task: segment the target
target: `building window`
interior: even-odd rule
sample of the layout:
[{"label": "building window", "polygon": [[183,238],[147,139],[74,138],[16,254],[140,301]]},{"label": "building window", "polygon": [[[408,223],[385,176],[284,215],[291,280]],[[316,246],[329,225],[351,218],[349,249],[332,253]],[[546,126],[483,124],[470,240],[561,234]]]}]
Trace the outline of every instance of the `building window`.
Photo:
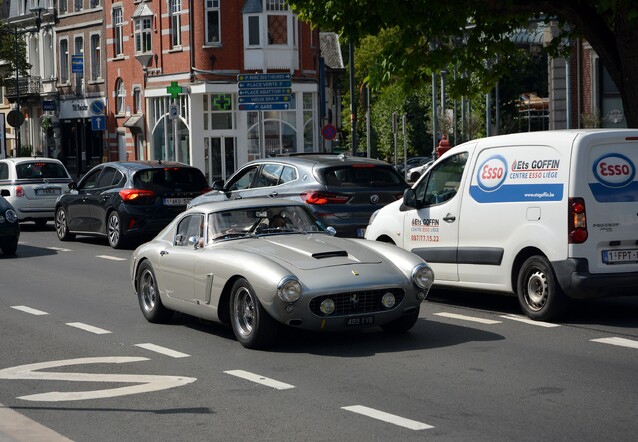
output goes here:
[{"label": "building window", "polygon": [[134,33],[135,39],[135,53],[147,53],[152,51],[151,39],[152,35],[152,17],[144,17],[136,20],[135,23],[135,29]]},{"label": "building window", "polygon": [[219,94],[203,95],[204,122],[204,130],[217,130],[232,129],[234,128],[233,111],[233,98],[232,94],[225,94],[221,93]]},{"label": "building window", "polygon": [[270,45],[288,45],[288,19],[289,15],[286,0],[266,0],[267,21],[268,43]]},{"label": "building window", "polygon": [[[84,41],[83,37],[76,37],[74,41],[74,55],[82,56],[82,63],[84,67],[85,61],[83,57],[84,52],[83,48]],[[80,72],[75,74],[75,87],[77,95],[83,95],[83,83],[84,73]]]},{"label": "building window", "polygon": [[182,12],[181,5],[181,0],[170,0],[170,8],[169,12],[170,16],[171,43],[171,47],[175,48],[181,46],[181,16]]},{"label": "building window", "polygon": [[58,0],[59,2],[58,8],[60,14],[63,14],[68,12],[68,0]]},{"label": "building window", "polygon": [[90,8],[98,8],[100,5],[100,0],[91,0],[90,3]]},{"label": "building window", "polygon": [[206,44],[218,44],[220,41],[221,32],[220,34],[220,4],[219,0],[206,0]]},{"label": "building window", "polygon": [[133,96],[134,114],[138,114],[142,113],[142,97],[141,90],[139,87],[135,87],[133,91]]},{"label": "building window", "polygon": [[91,80],[97,80],[101,78],[101,55],[100,34],[95,34],[91,36]]},{"label": "building window", "polygon": [[75,6],[74,10],[77,12],[82,10],[83,8],[83,6],[84,0],[75,0],[74,2]]},{"label": "building window", "polygon": [[260,37],[260,16],[248,16],[248,46],[261,46]]},{"label": "building window", "polygon": [[125,92],[124,83],[122,79],[118,78],[116,82],[115,88],[116,104],[116,110],[118,114],[125,114]]},{"label": "building window", "polygon": [[60,83],[65,84],[69,82],[69,59],[68,40],[60,40]]},{"label": "building window", "polygon": [[124,27],[123,18],[123,12],[121,8],[117,8],[113,10],[113,17],[114,39],[114,56],[117,57],[123,55],[123,25]]}]

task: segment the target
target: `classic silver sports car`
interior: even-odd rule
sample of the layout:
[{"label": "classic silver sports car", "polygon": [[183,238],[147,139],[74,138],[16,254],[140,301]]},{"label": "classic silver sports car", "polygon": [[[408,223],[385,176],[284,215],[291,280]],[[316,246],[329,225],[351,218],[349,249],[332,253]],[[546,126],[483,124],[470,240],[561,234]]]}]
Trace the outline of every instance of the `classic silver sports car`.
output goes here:
[{"label": "classic silver sports car", "polygon": [[325,227],[303,203],[282,199],[254,198],[202,204],[182,213],[151,241],[138,247],[131,257],[131,279],[144,317],[151,322],[166,322],[175,311],[231,325],[237,340],[246,348],[262,348],[272,343],[279,323],[309,330],[340,330],[377,325],[388,331],[404,331],[410,329],[418,319],[421,302],[426,298],[434,277],[432,270],[420,257],[393,245],[360,239],[346,239],[333,236],[333,229]]}]

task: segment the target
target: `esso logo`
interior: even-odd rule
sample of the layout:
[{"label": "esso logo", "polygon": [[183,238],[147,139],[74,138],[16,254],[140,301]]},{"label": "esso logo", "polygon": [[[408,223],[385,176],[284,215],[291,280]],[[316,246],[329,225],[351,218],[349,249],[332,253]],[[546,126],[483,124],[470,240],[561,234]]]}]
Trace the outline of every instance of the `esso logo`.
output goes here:
[{"label": "esso logo", "polygon": [[502,185],[506,178],[508,169],[507,168],[507,164],[504,158],[500,156],[494,156],[482,163],[478,170],[477,177],[478,186],[484,191],[493,191],[498,189]]},{"label": "esso logo", "polygon": [[611,154],[600,158],[594,163],[593,172],[597,180],[602,184],[609,187],[623,187],[631,183],[635,176],[635,167],[631,160],[623,155],[619,154]]}]

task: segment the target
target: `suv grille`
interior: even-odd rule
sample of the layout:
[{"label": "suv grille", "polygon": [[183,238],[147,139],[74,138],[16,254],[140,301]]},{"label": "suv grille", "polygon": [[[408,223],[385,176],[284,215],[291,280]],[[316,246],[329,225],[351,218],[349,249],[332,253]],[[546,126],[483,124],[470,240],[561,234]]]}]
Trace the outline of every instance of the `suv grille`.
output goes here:
[{"label": "suv grille", "polygon": [[[325,295],[316,297],[311,300],[309,306],[312,313],[321,317],[329,316],[323,314],[320,310],[320,306],[321,302],[328,298],[332,299],[335,303],[335,311],[329,317],[350,315],[351,314],[370,313],[386,311],[392,310],[400,304],[405,295],[404,289],[392,288],[394,289],[385,289],[347,292],[330,295]],[[396,302],[394,307],[390,309],[385,308],[381,302],[383,295],[388,292],[392,293],[396,298]]]}]

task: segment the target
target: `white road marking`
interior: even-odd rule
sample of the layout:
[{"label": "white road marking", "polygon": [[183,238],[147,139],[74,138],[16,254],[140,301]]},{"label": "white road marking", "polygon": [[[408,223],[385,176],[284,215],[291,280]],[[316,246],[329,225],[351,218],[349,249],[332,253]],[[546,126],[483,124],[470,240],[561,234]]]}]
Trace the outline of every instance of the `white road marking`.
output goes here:
[{"label": "white road marking", "polygon": [[363,415],[379,420],[414,430],[421,430],[434,428],[433,426],[423,423],[387,413],[367,407],[359,405],[355,405],[353,406],[341,407],[342,409]]},{"label": "white road marking", "polygon": [[487,319],[456,314],[452,313],[442,312],[440,313],[436,313],[433,315],[439,316],[467,321],[476,322],[486,324],[498,324],[502,322],[499,321]]},{"label": "white road marking", "polygon": [[107,334],[111,333],[110,331],[79,322],[75,322],[73,323],[66,323],[66,325],[87,331],[96,334]]},{"label": "white road marking", "polygon": [[180,376],[116,374],[53,372],[38,372],[37,370],[62,367],[72,365],[80,365],[102,363],[117,364],[150,360],[143,357],[90,357],[30,364],[8,368],[0,370],[0,379],[48,380],[59,381],[84,382],[129,383],[137,384],[131,386],[89,391],[52,392],[16,397],[21,400],[31,401],[43,401],[48,402],[81,400],[106,398],[157,391],[189,384],[198,379]]},{"label": "white road marking", "polygon": [[257,383],[274,388],[280,390],[295,388],[293,385],[288,384],[245,371],[241,370],[232,370],[223,372],[225,373],[248,380]]},{"label": "white road marking", "polygon": [[[0,440],[7,441],[18,441],[27,440],[36,441],[59,442],[71,442],[71,440],[13,410],[0,403]],[[8,437],[8,439],[2,438],[3,435]]]},{"label": "white road marking", "polygon": [[27,313],[35,315],[46,315],[49,313],[35,309],[25,306],[12,306],[11,308]]},{"label": "white road marking", "polygon": [[556,327],[560,327],[560,325],[551,323],[533,320],[529,318],[523,316],[515,315],[500,315],[500,317],[507,319],[524,323],[541,327],[550,328]]},{"label": "white road marking", "polygon": [[591,342],[595,342],[613,345],[638,349],[638,341],[632,340],[616,337],[609,338],[604,338],[592,339]]},{"label": "white road marking", "polygon": [[162,354],[175,358],[180,358],[189,357],[190,355],[177,351],[173,350],[150,343],[145,343],[141,344],[135,344],[135,346],[142,348]]},{"label": "white road marking", "polygon": [[98,258],[115,261],[126,261],[127,259],[128,258],[124,258],[107,255],[97,255],[96,257]]},{"label": "white road marking", "polygon": [[72,251],[71,249],[56,247],[46,247],[46,249],[62,252],[68,252]]}]

